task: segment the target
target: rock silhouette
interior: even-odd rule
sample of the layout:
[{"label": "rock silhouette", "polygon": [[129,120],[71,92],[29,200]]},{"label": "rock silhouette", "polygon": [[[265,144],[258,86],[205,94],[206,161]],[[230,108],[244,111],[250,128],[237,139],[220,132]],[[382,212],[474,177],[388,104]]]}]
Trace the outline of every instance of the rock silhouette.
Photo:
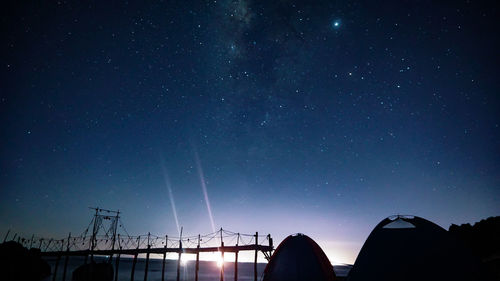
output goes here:
[{"label": "rock silhouette", "polygon": [[454,224],[449,227],[449,232],[452,237],[460,242],[474,255],[481,260],[481,270],[483,279],[492,280],[500,280],[500,216],[496,216],[485,219],[478,222],[473,225],[469,224],[463,224],[459,226]]},{"label": "rock silhouette", "polygon": [[3,280],[27,280],[40,280],[51,275],[51,267],[41,258],[39,249],[28,249],[24,247],[19,243],[11,241],[0,244],[0,270]]}]

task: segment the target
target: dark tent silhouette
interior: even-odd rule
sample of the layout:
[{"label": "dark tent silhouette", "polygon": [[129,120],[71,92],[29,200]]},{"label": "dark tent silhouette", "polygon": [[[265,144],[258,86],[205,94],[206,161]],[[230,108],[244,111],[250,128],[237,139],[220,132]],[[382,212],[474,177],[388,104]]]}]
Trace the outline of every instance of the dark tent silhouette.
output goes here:
[{"label": "dark tent silhouette", "polygon": [[383,219],[373,230],[364,244],[348,276],[348,281],[375,280],[383,280],[387,281],[398,280],[478,280],[478,263],[460,244],[453,239],[446,230],[435,224],[422,218],[414,216],[398,216]]},{"label": "dark tent silhouette", "polygon": [[265,269],[263,281],[305,281],[309,280],[320,281],[331,281],[336,279],[333,267],[325,254],[321,249],[312,239],[305,235],[301,234],[290,236],[283,240],[275,251]]}]

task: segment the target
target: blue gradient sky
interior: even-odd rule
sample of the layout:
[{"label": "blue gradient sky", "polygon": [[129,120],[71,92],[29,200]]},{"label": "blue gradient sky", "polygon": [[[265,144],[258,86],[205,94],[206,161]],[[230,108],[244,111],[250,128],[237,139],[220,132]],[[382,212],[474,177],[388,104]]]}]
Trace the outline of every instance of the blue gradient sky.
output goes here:
[{"label": "blue gradient sky", "polygon": [[[91,216],[90,206],[121,210],[129,234],[178,234],[170,199],[175,202],[179,224],[187,234],[209,233],[221,227],[237,232],[271,234],[276,244],[289,234],[303,232],[317,241],[333,262],[352,263],[371,229],[383,218],[397,213],[423,216],[447,229],[451,223],[469,223],[500,213],[500,143],[498,83],[498,10],[486,3],[411,1],[375,3],[351,1],[230,1],[224,0],[139,3],[16,3],[2,11],[1,120],[0,231],[61,237],[84,230]],[[202,181],[211,206],[213,227],[207,208]],[[171,196],[164,179],[167,173],[171,187]]]}]

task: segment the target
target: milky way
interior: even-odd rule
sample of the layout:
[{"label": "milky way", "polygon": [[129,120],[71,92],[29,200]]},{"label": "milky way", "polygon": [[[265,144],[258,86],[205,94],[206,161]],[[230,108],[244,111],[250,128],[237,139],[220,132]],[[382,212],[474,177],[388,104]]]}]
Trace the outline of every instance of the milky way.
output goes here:
[{"label": "milky way", "polygon": [[[2,10],[1,109],[0,230],[65,237],[69,231],[79,233],[87,225],[90,205],[121,210],[129,233],[177,234],[178,227],[173,213],[176,209],[179,226],[188,234],[206,233],[221,227],[240,232],[271,233],[277,242],[290,233],[303,232],[314,238],[334,261],[352,262],[373,226],[386,216],[399,213],[420,215],[447,228],[451,223],[473,222],[500,212],[500,193],[498,49],[498,12],[493,3],[460,1],[437,3],[429,1],[284,1],[221,0],[215,1],[181,1],[114,3],[108,1],[86,2],[14,3]],[[166,171],[171,192],[166,188]]]}]

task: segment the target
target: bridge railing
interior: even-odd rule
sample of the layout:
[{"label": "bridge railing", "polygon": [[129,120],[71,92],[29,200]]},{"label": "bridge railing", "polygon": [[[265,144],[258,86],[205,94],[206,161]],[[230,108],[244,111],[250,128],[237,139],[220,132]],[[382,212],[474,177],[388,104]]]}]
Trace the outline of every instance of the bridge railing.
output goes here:
[{"label": "bridge railing", "polygon": [[[155,248],[187,248],[206,247],[220,247],[220,243],[224,242],[225,246],[269,245],[270,235],[262,236],[256,238],[256,234],[246,234],[238,233],[222,229],[221,230],[204,235],[184,237],[166,236],[160,236],[151,234],[147,234],[135,236],[127,235],[117,235],[115,239],[105,235],[100,235],[96,236],[95,243],[93,250],[97,251],[100,250],[136,249]],[[17,241],[27,248],[38,248],[43,252],[74,251],[83,251],[91,249],[91,242],[92,238],[88,236],[69,237],[60,239],[32,236],[31,238],[17,237]]]},{"label": "bridge railing", "polygon": [[[254,251],[254,281],[257,281],[257,257],[259,251],[269,260],[273,250],[273,241],[270,235],[260,236],[257,232],[253,234],[243,234],[221,229],[210,234],[184,237],[160,236],[150,234],[134,236],[117,234],[114,238],[108,235],[97,235],[93,240],[91,236],[84,235],[72,238],[70,233],[67,238],[55,239],[32,236],[28,239],[21,237],[17,237],[17,241],[27,248],[39,248],[43,256],[50,256],[57,257],[53,278],[54,280],[61,257],[65,257],[63,279],[65,281],[68,256],[81,256],[89,257],[93,260],[94,255],[107,255],[111,264],[111,258],[115,255],[115,277],[118,277],[118,268],[121,255],[134,255],[131,280],[134,280],[135,265],[139,254],[146,254],[146,267],[144,280],[147,280],[149,258],[150,254],[163,254],[163,269],[165,263],[166,253],[171,252],[178,253],[177,268],[177,280],[179,280],[179,270],[181,263],[181,257],[182,253],[196,254],[196,261],[195,280],[198,280],[199,256],[201,252],[220,252],[223,258],[225,252],[235,253],[235,281],[237,280],[238,270],[238,252],[243,251]],[[224,266],[222,266],[220,280],[224,281]],[[164,275],[162,270],[162,281]],[[12,240],[16,240],[16,236]]]}]

